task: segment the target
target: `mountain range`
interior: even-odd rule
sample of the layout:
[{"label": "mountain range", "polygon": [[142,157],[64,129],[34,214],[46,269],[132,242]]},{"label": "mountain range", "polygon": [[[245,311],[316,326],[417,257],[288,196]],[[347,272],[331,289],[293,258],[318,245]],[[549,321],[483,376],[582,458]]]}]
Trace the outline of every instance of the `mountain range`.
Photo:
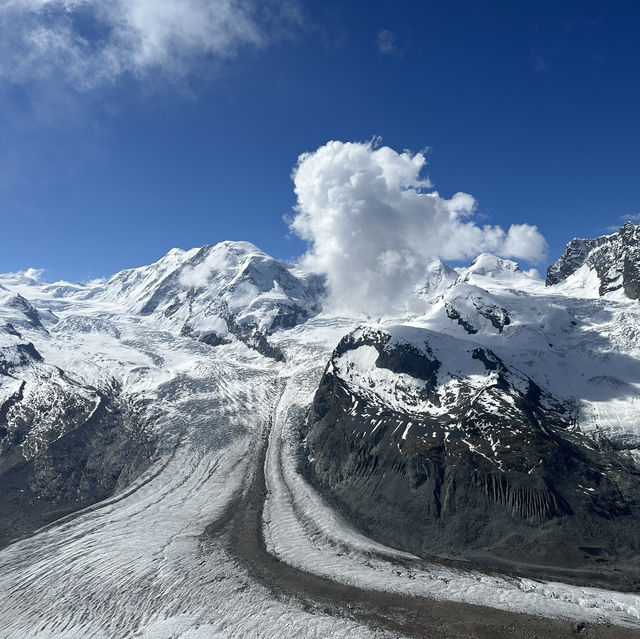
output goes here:
[{"label": "mountain range", "polygon": [[[510,260],[483,253],[468,266],[453,268],[433,258],[409,308],[422,310],[375,319],[323,304],[331,290],[322,276],[275,259],[248,242],[224,242],[186,251],[173,249],[154,264],[122,271],[107,280],[87,284],[43,283],[26,272],[0,275],[0,570],[2,609],[0,627],[7,637],[372,636],[372,627],[419,637],[410,625],[378,619],[363,602],[360,612],[297,600],[320,586],[307,575],[349,588],[482,606],[516,615],[533,614],[597,629],[598,635],[634,636],[640,622],[640,426],[640,227],[628,222],[615,234],[569,242],[563,255],[549,267],[545,279]],[[439,628],[440,636],[459,636],[451,625]],[[281,583],[305,583],[292,595]]]}]

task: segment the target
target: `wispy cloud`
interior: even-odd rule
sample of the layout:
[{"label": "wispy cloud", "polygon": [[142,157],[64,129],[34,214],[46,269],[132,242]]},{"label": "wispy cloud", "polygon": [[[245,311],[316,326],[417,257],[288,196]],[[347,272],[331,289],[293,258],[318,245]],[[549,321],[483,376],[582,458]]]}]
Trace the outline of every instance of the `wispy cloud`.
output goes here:
[{"label": "wispy cloud", "polygon": [[125,76],[140,78],[158,74],[179,77],[186,75],[196,63],[211,59],[221,60],[234,57],[242,47],[261,47],[267,44],[272,34],[281,25],[300,19],[296,4],[277,0],[262,2],[246,0],[6,0],[0,8],[0,81],[22,84],[54,78],[82,91],[113,82]]},{"label": "wispy cloud", "polygon": [[544,71],[548,69],[547,63],[543,57],[539,55],[534,55],[532,61],[533,67],[536,72],[540,72]]},{"label": "wispy cloud", "polygon": [[379,31],[376,37],[376,45],[379,54],[383,56],[399,56],[401,52],[399,47],[398,47],[396,35],[387,29]]},{"label": "wispy cloud", "polygon": [[24,270],[13,272],[3,273],[2,276],[3,280],[15,283],[24,282],[40,282],[45,269],[31,267]]}]

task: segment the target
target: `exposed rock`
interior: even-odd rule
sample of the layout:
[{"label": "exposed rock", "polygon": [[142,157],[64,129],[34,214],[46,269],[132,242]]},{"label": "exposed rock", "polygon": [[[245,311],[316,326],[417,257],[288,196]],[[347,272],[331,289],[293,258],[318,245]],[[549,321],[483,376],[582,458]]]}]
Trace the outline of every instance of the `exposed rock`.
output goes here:
[{"label": "exposed rock", "polygon": [[508,366],[489,349],[424,330],[403,328],[396,330],[360,329],[341,341],[327,367],[310,412],[305,442],[309,462],[307,473],[324,494],[369,534],[388,544],[426,557],[437,556],[484,562],[511,562],[588,570],[603,564],[593,555],[585,555],[584,546],[601,549],[600,558],[609,565],[623,566],[640,552],[636,531],[640,521],[640,473],[625,457],[600,446],[574,428],[574,417],[571,407],[555,400],[519,371]]},{"label": "exposed rock", "polygon": [[548,268],[546,281],[547,285],[557,284],[573,274],[583,265],[590,269],[594,270],[600,282],[599,291],[600,296],[622,289],[625,295],[631,299],[637,299],[640,295],[640,226],[627,221],[617,233],[592,239],[575,239],[568,243],[563,255]]},{"label": "exposed rock", "polygon": [[28,534],[54,520],[102,500],[126,486],[151,465],[154,448],[153,440],[136,410],[120,398],[118,387],[113,387],[109,393],[97,391],[98,403],[88,413],[83,404],[86,399],[75,397],[59,388],[55,391],[59,417],[54,423],[55,433],[47,428],[41,432],[38,422],[39,413],[26,396],[24,382],[15,394],[0,407],[0,479],[3,489],[0,493],[0,547]]},{"label": "exposed rock", "polygon": [[478,332],[478,329],[473,326],[470,322],[463,318],[460,312],[450,303],[445,303],[445,310],[448,317],[453,320],[457,322],[466,332],[470,334],[474,334]]},{"label": "exposed rock", "polygon": [[[15,335],[10,334],[13,341],[0,348],[0,484],[0,547],[28,534],[53,520],[97,502],[122,489],[150,465],[154,449],[154,442],[144,418],[139,415],[135,407],[123,399],[120,384],[109,378],[101,389],[85,383],[48,362],[31,342],[15,342]],[[91,327],[106,330],[110,326],[96,319],[91,323],[67,318],[66,329],[73,327],[78,331]]]},{"label": "exposed rock", "polygon": [[[461,282],[445,296],[444,308],[448,317],[458,323],[469,334],[475,334],[484,327],[491,326],[500,333],[512,322],[507,310],[498,304],[496,300],[485,290],[478,287]],[[488,323],[483,320],[488,320]]]}]

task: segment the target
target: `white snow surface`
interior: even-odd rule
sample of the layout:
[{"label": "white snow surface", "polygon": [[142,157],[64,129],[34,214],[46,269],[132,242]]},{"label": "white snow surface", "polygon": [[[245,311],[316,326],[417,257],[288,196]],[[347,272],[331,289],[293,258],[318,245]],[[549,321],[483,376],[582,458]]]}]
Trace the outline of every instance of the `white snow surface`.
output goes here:
[{"label": "white snow surface", "polygon": [[[293,328],[278,330],[269,338],[286,353],[285,363],[266,358],[235,340],[214,348],[181,334],[182,323],[191,322],[194,329],[226,334],[219,308],[230,309],[239,322],[251,318],[266,329],[282,304],[310,309],[319,301],[311,279],[276,261],[247,243],[229,243],[187,251],[174,250],[153,265],[119,273],[107,282],[86,286],[63,283],[46,284],[28,277],[0,276],[0,356],[18,358],[18,344],[32,343],[45,361],[18,367],[15,377],[0,376],[0,405],[22,379],[28,392],[49,394],[40,403],[50,404],[56,369],[87,386],[100,388],[116,379],[133,401],[147,400],[154,412],[154,431],[160,446],[156,463],[123,492],[0,550],[0,637],[59,639],[128,637],[190,639],[205,637],[371,637],[373,631],[351,620],[311,613],[275,597],[214,541],[204,542],[201,534],[245,485],[257,443],[269,432],[265,470],[268,493],[263,524],[267,549],[278,558],[306,571],[360,587],[484,605],[545,616],[640,627],[640,596],[526,579],[505,578],[428,565],[366,538],[334,512],[294,469],[298,429],[333,350],[341,338],[362,323],[362,318],[317,314]],[[593,435],[610,438],[640,461],[640,306],[633,300],[593,297],[589,277],[548,288],[533,273],[520,271],[512,262],[482,255],[469,269],[459,269],[456,278],[436,265],[437,284],[422,291],[423,315],[382,318],[379,325],[408,340],[425,338],[451,370],[471,381],[481,372],[469,369],[467,350],[481,343],[557,397],[577,402],[579,427]],[[504,308],[511,321],[500,332],[471,306],[466,309],[478,332],[472,335],[446,315],[445,302],[471,292],[487,304]],[[363,347],[338,364],[362,381],[366,375],[387,375],[375,367],[373,350]],[[392,401],[383,388],[395,380],[379,379],[380,401]],[[401,568],[387,559],[400,554],[407,560]],[[151,299],[160,300],[151,312],[140,313]],[[258,275],[244,276],[257,265]],[[33,322],[30,306],[41,320]]]}]

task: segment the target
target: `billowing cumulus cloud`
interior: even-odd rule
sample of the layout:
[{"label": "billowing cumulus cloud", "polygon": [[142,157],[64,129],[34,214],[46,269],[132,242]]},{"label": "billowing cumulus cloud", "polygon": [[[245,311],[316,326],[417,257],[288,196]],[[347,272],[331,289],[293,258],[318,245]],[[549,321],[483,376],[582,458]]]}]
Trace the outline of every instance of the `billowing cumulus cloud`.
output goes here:
[{"label": "billowing cumulus cloud", "polygon": [[445,260],[472,259],[483,251],[534,262],[543,258],[547,243],[534,225],[514,224],[506,231],[499,226],[479,225],[474,219],[477,201],[469,194],[457,193],[449,199],[441,197],[422,174],[427,161],[423,153],[398,152],[386,146],[378,147],[371,143],[348,143],[332,141],[313,152],[302,154],[292,174],[297,198],[296,212],[290,228],[310,244],[303,261],[306,267],[326,274],[333,303],[338,307],[348,307],[374,314],[390,314],[406,304],[414,288],[425,278],[425,268],[430,258],[437,256]]},{"label": "billowing cumulus cloud", "polygon": [[66,81],[76,88],[85,89],[112,82],[125,75],[137,77],[160,73],[175,76],[185,75],[196,61],[209,57],[220,59],[232,57],[241,46],[262,46],[267,42],[266,30],[297,18],[294,3],[269,0],[259,3],[253,0],[5,0],[0,7],[0,79],[21,83],[53,78]]}]

